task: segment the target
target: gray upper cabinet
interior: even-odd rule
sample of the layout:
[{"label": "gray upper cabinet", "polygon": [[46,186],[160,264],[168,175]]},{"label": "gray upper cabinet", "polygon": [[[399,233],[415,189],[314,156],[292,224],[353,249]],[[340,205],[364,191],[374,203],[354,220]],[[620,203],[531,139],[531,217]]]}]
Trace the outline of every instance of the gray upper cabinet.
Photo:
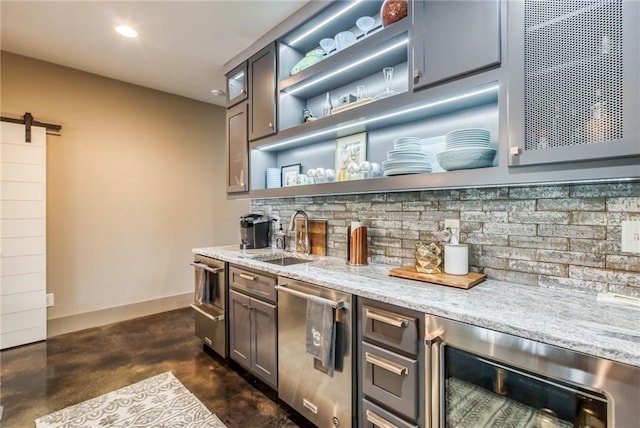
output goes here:
[{"label": "gray upper cabinet", "polygon": [[249,140],[253,141],[276,133],[276,52],[275,43],[272,43],[251,57],[248,62],[250,82],[249,123]]},{"label": "gray upper cabinet", "polygon": [[247,100],[248,94],[247,63],[243,62],[226,75],[226,84],[227,88],[226,93],[226,106],[231,107],[242,101]]},{"label": "gray upper cabinet", "polygon": [[515,82],[511,92],[514,107],[510,121],[511,142],[509,162],[510,166],[546,164],[640,156],[640,40],[640,3],[636,1],[604,0],[589,2],[574,0],[560,2],[524,0],[510,5],[509,20],[514,37],[510,38],[509,63],[510,82]]},{"label": "gray upper cabinet", "polygon": [[[407,17],[387,26],[380,25],[381,0],[310,2],[237,59],[248,64],[248,127],[250,183],[245,169],[245,185],[228,194],[233,198],[287,197],[320,194],[346,194],[475,186],[640,178],[640,1],[630,0],[410,0]],[[313,177],[311,172],[336,170],[336,150],[343,138],[366,132],[363,157],[371,164],[389,165],[397,137],[410,136],[419,138],[433,172],[405,175],[394,170],[382,177],[356,173],[347,175],[346,180]],[[472,155],[472,161],[491,156],[490,162],[468,163],[465,155],[472,152],[446,148],[446,133],[466,128],[482,128],[490,131],[490,148]],[[266,186],[266,170],[299,163],[303,174],[309,174],[304,184],[279,187]],[[339,32],[351,32],[355,37],[354,44],[338,49],[331,42]],[[375,26],[366,32],[356,26],[358,18],[372,16]],[[230,74],[242,62],[233,62],[224,70]],[[385,80],[384,68],[393,68],[393,78]],[[365,97],[357,102],[358,87]],[[269,39],[275,42],[262,49]],[[327,47],[319,50],[320,40]],[[325,102],[329,93],[331,107]]]},{"label": "gray upper cabinet", "polygon": [[413,2],[414,12],[413,20],[414,26],[414,89],[426,87],[461,77],[485,69],[499,65],[501,60],[500,53],[500,0],[483,0],[467,1],[417,0]]},{"label": "gray upper cabinet", "polygon": [[247,126],[247,103],[245,102],[227,110],[226,115],[226,137],[227,159],[227,193],[247,192],[248,188],[248,149]]}]

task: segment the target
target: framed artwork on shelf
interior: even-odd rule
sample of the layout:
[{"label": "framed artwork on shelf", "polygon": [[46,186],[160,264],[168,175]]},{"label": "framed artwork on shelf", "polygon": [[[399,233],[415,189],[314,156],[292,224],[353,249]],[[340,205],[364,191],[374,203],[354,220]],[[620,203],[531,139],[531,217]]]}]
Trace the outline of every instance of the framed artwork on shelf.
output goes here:
[{"label": "framed artwork on shelf", "polygon": [[[337,181],[341,181],[348,180],[351,173],[357,173],[360,163],[366,160],[367,132],[356,134],[336,139],[335,168]],[[354,167],[357,170],[353,171]]]},{"label": "framed artwork on shelf", "polygon": [[301,171],[301,165],[299,162],[298,164],[294,164],[283,166],[281,168],[281,175],[282,173],[281,181],[283,187],[293,186],[297,184],[297,177]]}]

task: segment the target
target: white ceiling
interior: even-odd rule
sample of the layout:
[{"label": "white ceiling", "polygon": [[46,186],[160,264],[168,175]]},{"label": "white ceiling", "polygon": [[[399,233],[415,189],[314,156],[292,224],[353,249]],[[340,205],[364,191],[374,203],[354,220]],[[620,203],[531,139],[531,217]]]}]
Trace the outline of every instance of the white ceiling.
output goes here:
[{"label": "white ceiling", "polygon": [[[226,97],[211,95],[211,89],[225,89],[223,65],[305,4],[310,0],[271,0],[253,1],[243,0],[209,1],[0,1],[1,33],[0,46],[2,50],[62,65],[119,80],[218,105],[224,105]],[[114,26],[127,23],[140,33],[136,39],[124,38],[115,32]]]}]

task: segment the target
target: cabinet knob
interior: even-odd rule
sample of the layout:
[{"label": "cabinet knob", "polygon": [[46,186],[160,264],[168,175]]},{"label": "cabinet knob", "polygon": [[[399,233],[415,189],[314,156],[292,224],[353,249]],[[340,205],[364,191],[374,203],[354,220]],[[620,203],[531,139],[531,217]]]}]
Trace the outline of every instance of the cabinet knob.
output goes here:
[{"label": "cabinet knob", "polygon": [[413,77],[414,79],[418,79],[420,76],[420,71],[418,70],[414,70],[413,73]]},{"label": "cabinet knob", "polygon": [[269,122],[268,124],[269,128],[273,129],[274,127],[272,122]]},{"label": "cabinet knob", "polygon": [[246,93],[245,89],[241,89],[240,92],[240,94],[244,95]]}]

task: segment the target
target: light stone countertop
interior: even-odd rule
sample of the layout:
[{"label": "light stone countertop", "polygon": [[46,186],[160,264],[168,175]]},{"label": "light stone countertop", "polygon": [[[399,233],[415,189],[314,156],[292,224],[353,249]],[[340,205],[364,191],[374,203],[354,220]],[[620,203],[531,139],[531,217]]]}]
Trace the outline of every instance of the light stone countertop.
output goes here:
[{"label": "light stone countertop", "polygon": [[[392,266],[377,264],[358,267],[347,266],[342,258],[309,256],[316,261],[288,266],[279,266],[258,260],[275,254],[277,250],[241,250],[236,246],[194,248],[193,253],[211,257],[243,266],[353,294],[506,333],[608,359],[640,367],[640,307],[595,301],[595,296],[560,290],[542,288],[491,280],[487,280],[468,290],[387,276],[387,272]],[[295,257],[305,257],[296,253]]]}]

